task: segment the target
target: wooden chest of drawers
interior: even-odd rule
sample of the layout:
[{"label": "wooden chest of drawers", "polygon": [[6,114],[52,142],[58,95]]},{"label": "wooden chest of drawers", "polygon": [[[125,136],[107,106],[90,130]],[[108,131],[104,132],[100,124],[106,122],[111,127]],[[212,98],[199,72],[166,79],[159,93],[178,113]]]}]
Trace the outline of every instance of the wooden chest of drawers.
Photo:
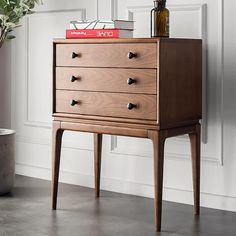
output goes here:
[{"label": "wooden chest of drawers", "polygon": [[94,133],[95,157],[95,185],[97,197],[99,193],[102,134],[125,135],[152,139],[154,148],[155,192],[156,225],[158,232],[161,228],[161,209],[164,150],[164,143],[166,138],[183,134],[189,134],[192,146],[193,169],[195,198],[195,213],[199,213],[200,150],[200,123],[202,106],[201,101],[202,93],[201,78],[202,74],[201,67],[201,40],[173,39],[158,39],[119,39],[55,40],[53,46],[54,51],[53,76],[53,203],[53,209],[56,209],[56,203],[59,168],[61,137],[64,130],[70,130]]}]

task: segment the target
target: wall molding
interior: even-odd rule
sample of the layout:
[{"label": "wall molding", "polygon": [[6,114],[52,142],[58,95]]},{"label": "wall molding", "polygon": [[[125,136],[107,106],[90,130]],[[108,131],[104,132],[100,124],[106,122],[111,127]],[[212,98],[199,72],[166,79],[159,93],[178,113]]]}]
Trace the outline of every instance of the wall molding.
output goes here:
[{"label": "wall molding", "polygon": [[[149,159],[153,157],[150,155],[138,154],[123,152],[125,151],[120,148],[119,147],[117,141],[117,136],[111,136],[110,139],[110,150],[109,152],[115,155],[118,155],[133,158],[140,158]],[[51,139],[43,138],[28,137],[20,135],[16,135],[16,142],[21,143],[33,144],[40,145],[51,146]],[[165,159],[175,161],[186,161],[191,162],[191,156],[187,154],[183,154],[175,152],[165,152]],[[81,151],[86,151],[93,152],[93,148],[85,148],[82,146],[78,145],[78,143],[70,139],[67,140],[63,139],[62,149],[66,148]],[[207,163],[216,164],[214,165],[219,165],[219,161],[214,158],[215,157],[207,156],[202,156],[202,160]]]},{"label": "wall molding", "polygon": [[217,149],[218,157],[221,162],[222,167],[224,163],[224,136],[223,138],[224,132],[224,113],[223,115],[224,109],[224,58],[224,0],[218,0],[218,13],[219,17],[218,28],[219,32],[218,37],[218,47],[217,45],[218,50],[217,52],[218,54],[217,59],[218,57],[217,65],[218,63],[217,70],[217,121],[218,125],[217,128],[218,137],[217,144]]},{"label": "wall molding", "polygon": [[26,106],[24,126],[39,128],[50,129],[52,125],[51,122],[47,122],[38,120],[31,120],[29,117],[29,85],[30,81],[29,76],[29,57],[30,59],[29,50],[29,27],[30,19],[32,18],[44,16],[46,14],[53,14],[73,12],[77,12],[81,13],[81,19],[84,20],[86,19],[86,9],[79,8],[77,9],[69,9],[63,10],[65,9],[57,10],[41,11],[37,11],[33,16],[29,16],[25,17],[25,24],[26,28],[25,33],[25,41],[26,55],[25,59],[26,63],[25,74],[26,72],[26,87],[27,85],[26,92],[27,90],[25,101]]},{"label": "wall molding", "polygon": [[[207,42],[206,33],[206,27],[204,26],[206,23],[205,19],[206,17],[205,13],[205,8],[206,4],[185,4],[181,5],[170,5],[169,8],[173,11],[182,11],[184,10],[195,11],[197,10],[201,12],[201,17],[200,15],[202,27],[202,36]],[[221,145],[217,145],[219,150],[217,151],[218,155],[217,159],[219,160],[219,164],[223,165],[223,136],[222,138],[223,130],[223,122],[222,109],[223,103],[222,88],[218,92],[219,96],[216,96],[220,99],[222,96],[222,101],[218,102],[222,105],[218,109],[219,117],[221,122],[218,128],[219,138],[218,143]],[[25,126],[37,128],[51,129],[51,122],[37,121],[29,120],[28,115],[28,85],[29,81],[28,68],[28,57],[29,59],[28,50],[28,46],[27,48],[27,95],[26,102],[27,106],[26,117],[24,124]],[[151,5],[146,6],[138,6],[134,7],[130,6],[128,8],[128,16],[132,18],[131,16],[133,12],[142,11],[150,11]],[[75,11],[81,11],[84,18],[86,14],[85,9],[70,9],[72,10],[48,11],[39,12],[36,14],[49,13],[57,13]],[[118,4],[117,0],[111,0],[112,4],[111,3],[112,9],[112,14],[114,17],[118,15]],[[218,74],[219,74],[218,79],[223,85],[223,80],[222,76],[223,70],[223,60],[220,59],[218,68],[220,68]],[[203,141],[207,142],[206,141],[207,131],[206,125],[207,127],[207,119],[203,119],[202,123],[204,128],[202,129],[203,135]],[[219,51],[223,46],[223,38],[219,36],[222,41],[220,44]],[[27,39],[26,46],[29,39],[28,30],[26,30]],[[203,108],[204,112],[204,117],[208,116],[207,115],[206,108]],[[205,157],[206,161],[212,160],[212,157]],[[206,92],[206,86],[204,82],[204,95]],[[221,23],[221,29],[223,26],[223,20]],[[223,55],[223,51],[218,54]],[[222,0],[217,1],[222,3]],[[221,19],[224,18],[222,14]],[[223,28],[222,30],[221,32],[223,32]],[[184,141],[184,137],[182,140]],[[99,0],[96,1],[99,2]],[[206,45],[206,43],[203,44]],[[205,75],[205,69],[204,72]],[[113,138],[114,142],[114,136]]]},{"label": "wall molding", "polygon": [[[16,135],[16,142],[18,143],[22,143],[33,144],[40,145],[51,146],[52,139],[42,138],[28,137],[20,135]],[[71,139],[63,139],[62,145],[62,149],[65,148],[74,149],[72,150],[86,151],[93,152],[93,148],[85,148],[79,145],[78,146],[78,142],[76,142]]]},{"label": "wall molding", "polygon": [[[144,154],[140,154],[128,153],[121,147],[119,147],[118,142],[118,136],[111,136],[110,139],[110,153],[117,155],[139,158],[148,158],[148,159],[152,158],[152,155]],[[165,150],[165,159],[175,161],[186,161],[191,162],[191,154],[186,154],[174,152],[167,152]],[[212,163],[210,164],[220,165],[220,164],[219,160],[212,156],[201,155],[202,161],[204,161],[206,163]],[[181,142],[185,142],[186,144],[190,145],[189,140],[185,138],[180,137],[178,138],[179,137],[175,138],[175,141]]]},{"label": "wall molding", "polygon": [[[223,111],[224,99],[223,101],[224,71],[224,56],[223,19],[223,0],[217,0],[216,2],[218,9],[218,16],[216,21],[218,30],[217,41],[217,82],[217,125],[216,123],[217,131],[217,142],[216,149],[217,157],[204,156],[204,163],[210,162],[211,166],[216,165],[223,165],[223,130],[224,128]],[[46,138],[34,138],[30,131],[37,130],[35,128],[43,128],[39,131],[46,132],[43,134],[48,135],[48,129],[51,129],[51,122],[32,120],[27,119],[28,111],[24,113],[24,122],[15,122],[17,119],[17,108],[16,93],[17,89],[15,83],[12,83],[12,100],[11,104],[12,120],[12,128],[16,123],[20,131],[20,136],[17,136],[17,142],[51,146],[51,140]],[[153,187],[151,184],[133,182],[128,180],[107,178],[102,178],[102,188],[107,190],[132,194],[148,197],[152,195]],[[235,211],[236,201],[236,196],[228,196],[216,195],[209,193],[202,193],[202,202],[203,206],[217,208],[226,210]],[[35,166],[31,166],[25,163],[17,163],[16,168],[16,173],[44,179],[50,179],[51,173],[49,168]],[[62,182],[86,186],[93,186],[93,176],[79,173],[74,173],[62,170],[61,175]],[[191,203],[192,199],[192,192],[188,190],[165,187],[164,195],[166,200],[176,201],[185,203],[187,202]],[[112,139],[108,144],[110,147],[110,152],[115,155],[121,155],[128,158],[150,158],[150,156],[140,155],[134,155],[126,154],[123,150],[119,151],[119,147],[117,147],[117,139]],[[190,161],[190,156],[179,153],[167,153],[167,159],[175,161]],[[193,7],[194,11],[201,5],[203,6],[203,14],[200,18],[205,17],[200,23],[203,30],[206,23],[206,3],[202,4],[186,4],[189,8]],[[115,20],[119,14],[118,4],[122,4],[120,0],[111,0],[111,15]],[[12,60],[12,81],[14,81],[16,77],[16,65],[14,60],[15,56],[15,44],[13,41],[11,50]],[[75,145],[73,141],[63,144],[63,148],[68,148],[87,151],[92,151],[92,149],[85,149],[81,146]],[[41,13],[64,12],[76,11],[79,9],[72,9],[70,10],[48,11],[41,12]],[[187,144],[188,140],[181,137],[176,139],[176,140]],[[25,94],[21,94],[27,103],[20,106],[29,105]],[[22,32],[27,34],[27,28],[23,27]],[[129,6],[127,12],[131,9],[136,8],[136,7]],[[27,132],[23,132],[20,130],[26,129],[29,128]],[[27,42],[21,45],[27,48]],[[205,113],[207,117],[207,106]],[[206,140],[207,138],[207,134],[205,134]],[[98,6],[96,11],[99,11]],[[175,10],[178,11],[178,6]],[[97,17],[100,15],[97,12]],[[207,32],[204,33],[207,37]],[[23,118],[19,117],[20,121]],[[139,8],[136,10],[143,10]],[[26,72],[28,69],[26,66]]]},{"label": "wall molding", "polygon": [[[223,166],[223,144],[223,105],[224,107],[223,95],[224,81],[223,83],[224,74],[224,60],[223,58],[224,50],[223,31],[224,33],[223,24],[223,0],[217,0],[218,10],[218,27],[219,29],[217,47],[218,60],[217,65],[217,101],[216,105],[217,113],[217,150],[217,154],[216,158],[219,165]],[[203,143],[207,143],[207,115],[208,111],[207,106],[207,95],[206,97],[207,89],[207,84],[206,86],[207,78],[207,63],[206,59],[207,47],[207,26],[206,28],[207,20],[207,2],[199,4],[178,4],[168,5],[169,11],[199,11],[200,15],[200,19],[201,35],[203,42],[203,105],[203,118],[201,122],[202,124],[202,139]],[[130,6],[126,6],[126,18],[133,21],[133,14],[136,12],[150,12],[150,9],[154,6],[150,5],[133,6],[129,5]],[[117,0],[111,0],[115,2],[113,10],[118,17],[118,11]]]},{"label": "wall molding", "polygon": [[52,127],[52,122],[47,122],[28,120],[24,122],[24,126],[26,126],[36,128],[51,129]]},{"label": "wall molding", "polygon": [[117,18],[118,20],[118,0],[111,0],[111,13],[112,19],[116,20]]},{"label": "wall molding", "polygon": [[[218,73],[217,81],[218,79],[217,85],[218,84],[217,88],[218,100],[217,104],[219,105],[217,110],[218,116],[218,124],[217,129],[218,135],[217,144],[218,142],[217,149],[217,158],[222,166],[223,164],[223,103],[224,105],[223,98],[223,70],[224,66],[223,61],[223,29],[223,0],[218,0],[218,6],[219,23],[218,48]],[[28,47],[27,45],[29,38],[27,27],[26,28],[26,35],[27,41],[26,39],[25,45],[27,49],[26,59],[27,63],[26,67],[27,75],[27,93],[26,100],[27,108],[24,125],[29,127],[38,128],[51,129],[51,122],[37,121],[29,120],[28,115],[28,85],[29,81],[28,66]],[[186,4],[182,5],[169,5],[170,9],[177,11],[186,10],[193,10],[191,11],[200,10],[204,13],[204,6],[207,4]],[[86,15],[85,9],[71,9],[69,10],[45,11],[39,12],[35,14],[59,13],[75,11],[81,11],[84,18]],[[151,4],[147,6],[142,6],[136,7],[128,6],[128,12],[141,11],[146,11],[146,10],[150,11]],[[112,8],[113,16],[118,16],[118,0],[111,0],[112,4],[111,3]],[[12,85],[13,96],[12,101],[15,101],[16,100],[15,95],[16,88]],[[14,106],[12,102],[12,114],[14,114]],[[205,138],[207,133],[204,128],[202,133],[205,133]],[[201,22],[204,26],[205,22],[206,21],[202,20]],[[201,17],[207,17],[203,13]],[[14,72],[14,63],[12,63],[13,70]],[[206,157],[206,161],[207,160],[213,159]],[[129,15],[132,13],[126,13]],[[203,25],[201,29],[204,29]],[[206,35],[206,31],[205,33],[202,35]],[[14,124],[14,120],[12,123]]]},{"label": "wall molding", "polygon": [[[136,195],[151,198],[153,198],[154,194],[154,188],[153,184],[132,181],[128,180],[106,177],[101,177],[101,189],[120,193]],[[236,196],[229,196],[214,194],[206,192],[201,192],[201,206],[211,208],[232,211],[236,211]],[[90,174],[70,172],[62,169],[60,172],[60,182],[64,183],[82,186],[92,188],[94,188],[94,176]],[[193,194],[192,190],[184,189],[180,189],[164,186],[163,200],[187,204],[193,204]],[[51,180],[51,171],[49,168],[45,167],[32,166],[24,163],[16,163],[16,173],[20,175],[43,179],[47,180]]]},{"label": "wall molding", "polygon": [[[98,20],[102,19],[111,20],[117,19],[117,12],[114,10],[117,9],[117,4],[118,4],[117,0],[96,0],[97,12],[97,18]],[[107,10],[110,10],[109,14],[108,14],[107,14]],[[104,16],[104,15],[106,15],[105,19]],[[107,15],[108,15],[110,16],[108,17]]]},{"label": "wall molding", "polygon": [[[204,6],[206,6],[206,3],[201,3],[203,4],[170,4],[168,5],[168,9],[171,11],[201,11]],[[143,5],[141,6],[127,6],[127,16],[128,18],[131,14],[131,17],[134,12],[146,12],[150,13],[150,10],[154,7],[151,5]],[[128,19],[131,20],[133,19]]]},{"label": "wall molding", "polygon": [[[172,12],[177,11],[199,11],[200,27],[201,35],[199,35],[199,38],[202,38],[203,42],[203,117],[202,121],[201,119],[202,129],[202,142],[206,144],[207,142],[207,110],[206,106],[207,102],[206,91],[206,69],[207,71],[206,64],[206,53],[207,37],[206,26],[207,22],[206,11],[206,5],[205,3],[203,4],[180,4],[168,5],[168,9]],[[147,12],[149,15],[150,9],[154,6],[150,5],[145,5],[143,6],[128,6],[127,9],[127,18],[130,20],[134,20],[133,15],[138,12]]]}]

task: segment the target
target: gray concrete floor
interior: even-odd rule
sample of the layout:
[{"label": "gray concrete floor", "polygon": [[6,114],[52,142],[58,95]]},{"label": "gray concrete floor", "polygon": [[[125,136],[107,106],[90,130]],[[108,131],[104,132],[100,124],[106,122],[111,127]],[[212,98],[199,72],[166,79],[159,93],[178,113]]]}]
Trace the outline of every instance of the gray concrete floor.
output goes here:
[{"label": "gray concrete floor", "polygon": [[236,236],[236,213],[201,208],[201,216],[198,218],[194,217],[191,206],[167,202],[163,203],[163,233],[156,233],[154,229],[153,210],[153,200],[144,198],[102,191],[101,199],[95,199],[93,189],[64,184],[60,184],[59,188],[58,207],[58,211],[50,211],[50,182],[21,176],[17,176],[15,187],[11,193],[0,197],[0,236],[41,236],[45,235],[50,236],[152,236],[158,235],[163,236]]}]

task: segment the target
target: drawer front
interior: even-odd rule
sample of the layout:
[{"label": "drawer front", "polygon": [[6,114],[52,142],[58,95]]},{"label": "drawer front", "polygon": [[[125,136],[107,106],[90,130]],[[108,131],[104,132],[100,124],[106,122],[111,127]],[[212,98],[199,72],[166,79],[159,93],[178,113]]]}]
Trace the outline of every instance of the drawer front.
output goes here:
[{"label": "drawer front", "polygon": [[119,69],[97,68],[76,68],[60,67],[56,67],[56,89],[75,90],[95,91],[116,92],[136,93],[153,94],[157,94],[157,80],[156,78],[157,74],[155,69]]},{"label": "drawer front", "polygon": [[[115,117],[126,118],[143,119],[148,120],[157,120],[157,99],[156,95],[127,94],[109,93],[88,92],[80,91],[72,91],[56,90],[56,112],[61,113],[66,113],[87,115]],[[126,107],[129,103],[131,109],[131,103],[137,106],[130,110]],[[72,101],[74,103],[72,106]]]},{"label": "drawer front", "polygon": [[[145,44],[141,43],[137,44],[129,43],[131,44],[56,44],[56,66],[70,66],[93,67],[112,67],[135,68],[157,68],[157,46],[155,43]],[[130,54],[131,59],[128,57],[129,53],[133,53],[134,57]]]}]

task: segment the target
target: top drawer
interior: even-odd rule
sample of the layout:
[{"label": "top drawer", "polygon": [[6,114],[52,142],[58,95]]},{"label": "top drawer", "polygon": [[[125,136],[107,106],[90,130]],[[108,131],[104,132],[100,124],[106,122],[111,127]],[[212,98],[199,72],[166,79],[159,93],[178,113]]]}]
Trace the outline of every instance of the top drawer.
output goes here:
[{"label": "top drawer", "polygon": [[141,43],[138,44],[131,43],[127,44],[56,44],[56,66],[69,66],[92,67],[111,67],[134,68],[157,68],[157,45],[154,43],[147,44]]}]

